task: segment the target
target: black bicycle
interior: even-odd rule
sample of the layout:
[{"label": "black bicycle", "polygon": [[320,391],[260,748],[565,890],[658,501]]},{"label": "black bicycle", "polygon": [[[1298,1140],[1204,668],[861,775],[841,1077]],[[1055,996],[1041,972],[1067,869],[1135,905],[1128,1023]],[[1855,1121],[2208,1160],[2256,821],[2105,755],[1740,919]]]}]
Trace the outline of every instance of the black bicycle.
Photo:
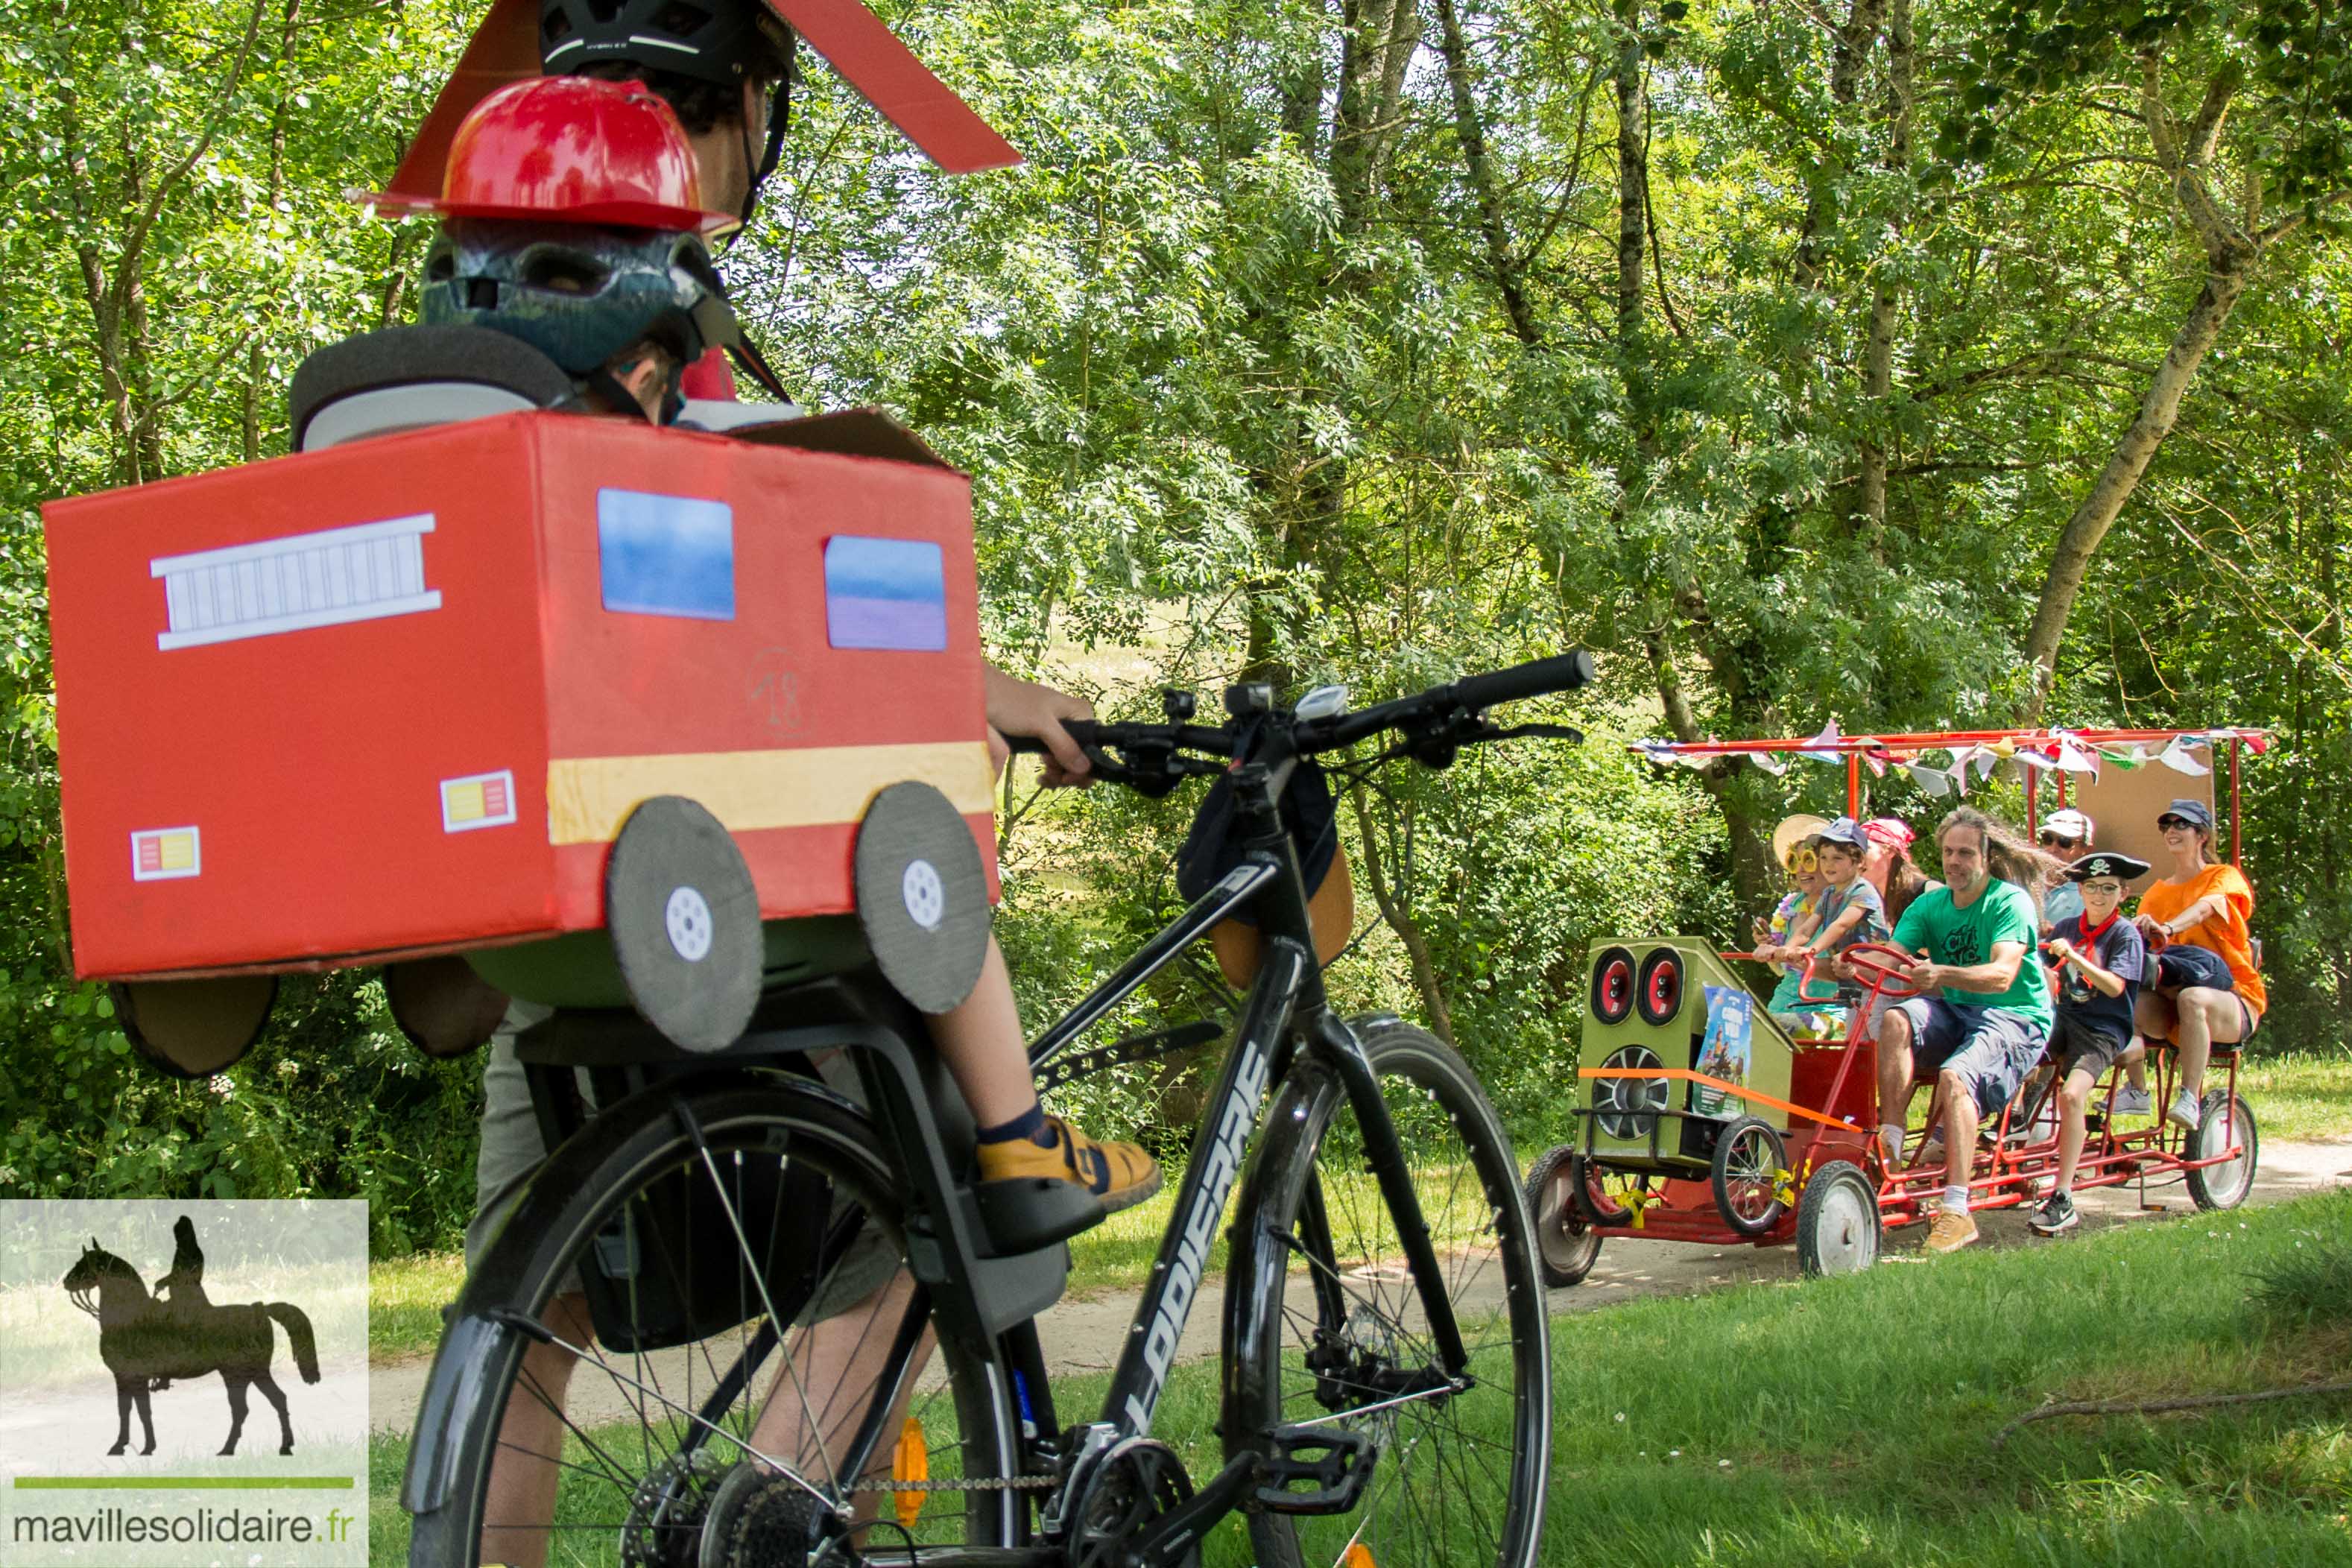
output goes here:
[{"label": "black bicycle", "polygon": [[[1166,1565],[1197,1563],[1210,1526],[1240,1510],[1260,1564],[1530,1564],[1538,1557],[1551,1407],[1545,1300],[1510,1142],[1472,1071],[1451,1047],[1392,1016],[1342,1020],[1326,1002],[1297,842],[1281,821],[1284,791],[1308,759],[1383,738],[1379,753],[1444,767],[1465,745],[1559,727],[1495,725],[1490,706],[1582,686],[1592,667],[1580,652],[1476,677],[1350,714],[1333,688],[1285,710],[1264,685],[1229,689],[1226,724],[1195,725],[1191,694],[1169,692],[1167,723],[1072,725],[1105,779],[1159,795],[1196,775],[1226,778],[1234,867],[1032,1047],[1042,1083],[1207,1042],[1223,1031],[1205,1024],[1077,1054],[1073,1047],[1120,1002],[1228,916],[1255,920],[1261,957],[1195,1137],[1147,1286],[1108,1373],[1047,1372],[1034,1318],[1063,1293],[1069,1236],[1100,1211],[1067,1184],[973,1185],[970,1117],[934,1058],[921,1017],[869,968],[772,991],[737,1045],[691,1060],[629,1015],[561,1015],[517,1041],[552,1155],[466,1283],[428,1379],[403,1490],[417,1565],[531,1560],[688,1568],[857,1563]],[[1207,1296],[1219,1242],[1226,1243],[1217,1375],[1192,1365],[1186,1324]],[[1066,1427],[1056,1409],[1082,1396],[1092,1418]],[[522,1496],[539,1523],[503,1525]],[[556,1308],[584,1297],[586,1322]],[[555,1440],[517,1442],[533,1422]]]}]

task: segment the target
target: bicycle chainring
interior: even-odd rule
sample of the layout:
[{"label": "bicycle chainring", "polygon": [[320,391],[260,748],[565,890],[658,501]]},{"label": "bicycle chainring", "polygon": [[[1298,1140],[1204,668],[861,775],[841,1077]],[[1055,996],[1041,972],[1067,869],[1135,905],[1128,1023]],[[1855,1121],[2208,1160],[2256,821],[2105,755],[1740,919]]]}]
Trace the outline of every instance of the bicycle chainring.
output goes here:
[{"label": "bicycle chainring", "polygon": [[[1122,1441],[1102,1455],[1086,1479],[1067,1546],[1068,1568],[1118,1568],[1146,1529],[1192,1498],[1194,1489],[1180,1458],[1167,1444],[1139,1436]],[[1197,1552],[1187,1555],[1187,1563],[1197,1563]]]}]

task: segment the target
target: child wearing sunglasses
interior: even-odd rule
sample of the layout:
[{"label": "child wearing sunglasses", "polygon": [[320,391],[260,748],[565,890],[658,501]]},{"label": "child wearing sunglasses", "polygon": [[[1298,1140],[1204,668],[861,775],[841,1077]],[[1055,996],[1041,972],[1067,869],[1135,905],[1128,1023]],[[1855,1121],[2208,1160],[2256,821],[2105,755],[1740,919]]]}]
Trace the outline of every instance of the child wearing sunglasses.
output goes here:
[{"label": "child wearing sunglasses", "polygon": [[2148,863],[2113,851],[2094,851],[2070,865],[2063,875],[2079,890],[2083,910],[2062,921],[2045,944],[2055,1017],[2047,1055],[2061,1077],[2058,1164],[2051,1194],[2029,1223],[2035,1233],[2052,1237],[2079,1223],[2070,1189],[2086,1136],[2086,1113],[2091,1094],[2114,1065],[2135,1052],[2134,1009],[2147,963],[2146,944],[2137,926],[2120,913],[2125,886],[2150,869]]}]

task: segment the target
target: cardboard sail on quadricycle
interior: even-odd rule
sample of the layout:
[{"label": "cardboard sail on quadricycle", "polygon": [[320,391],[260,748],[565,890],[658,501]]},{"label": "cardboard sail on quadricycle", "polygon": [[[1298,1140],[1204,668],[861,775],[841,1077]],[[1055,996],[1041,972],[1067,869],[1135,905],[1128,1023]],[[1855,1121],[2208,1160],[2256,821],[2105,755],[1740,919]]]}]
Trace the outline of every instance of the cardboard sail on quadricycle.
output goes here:
[{"label": "cardboard sail on quadricycle", "polygon": [[[951,1005],[979,973],[995,873],[968,480],[877,414],[790,421],[741,439],[524,411],[368,439],[226,471],[58,502],[46,509],[68,871],[78,974],[119,981],[131,1034],[182,1072],[215,1071],[258,1033],[278,973],[385,963],[396,1014],[429,1044],[477,1044],[509,994],[567,1005],[635,1006],[681,1046],[712,1050],[740,1031],[764,981],[875,958],[923,1006]],[[858,888],[894,889],[887,921],[859,908]],[[888,832],[860,832],[887,790]]]}]

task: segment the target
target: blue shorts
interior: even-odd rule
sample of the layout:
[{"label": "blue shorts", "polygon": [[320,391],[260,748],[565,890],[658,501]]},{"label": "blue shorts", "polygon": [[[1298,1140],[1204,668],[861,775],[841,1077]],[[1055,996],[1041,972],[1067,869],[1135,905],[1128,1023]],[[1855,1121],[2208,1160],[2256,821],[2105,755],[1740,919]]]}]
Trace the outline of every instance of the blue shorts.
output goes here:
[{"label": "blue shorts", "polygon": [[1926,1070],[1955,1072],[1969,1087],[1981,1116],[1996,1115],[2013,1097],[2042,1054],[2046,1037],[2030,1016],[2010,1009],[1956,1005],[1938,995],[1910,998],[1887,1009],[1906,1016],[1912,1031],[1915,1065]]}]

